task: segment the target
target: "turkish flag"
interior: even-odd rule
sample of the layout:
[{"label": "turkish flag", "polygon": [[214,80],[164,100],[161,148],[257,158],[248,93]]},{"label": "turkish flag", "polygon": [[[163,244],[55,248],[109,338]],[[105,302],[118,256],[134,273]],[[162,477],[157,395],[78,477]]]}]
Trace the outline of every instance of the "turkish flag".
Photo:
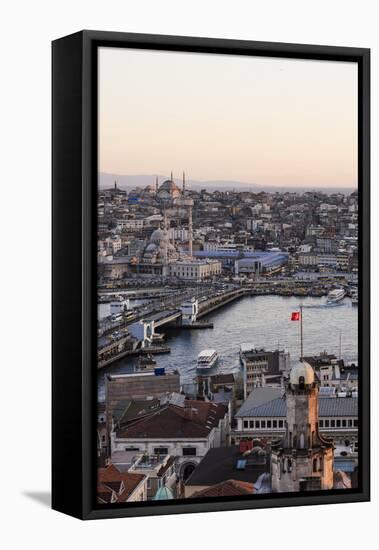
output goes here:
[{"label": "turkish flag", "polygon": [[299,321],[300,319],[300,312],[298,311],[294,312],[292,312],[291,317],[291,321]]}]

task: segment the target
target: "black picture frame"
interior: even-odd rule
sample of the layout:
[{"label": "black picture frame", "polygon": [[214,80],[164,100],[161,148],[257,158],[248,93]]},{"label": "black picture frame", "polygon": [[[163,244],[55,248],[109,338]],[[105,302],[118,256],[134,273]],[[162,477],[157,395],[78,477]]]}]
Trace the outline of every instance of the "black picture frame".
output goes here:
[{"label": "black picture frame", "polygon": [[[370,49],[359,48],[276,43],[190,37],[149,35],[85,30],[57,40],[52,43],[52,125],[53,235],[52,348],[52,508],[81,519],[90,519],[182,513],[368,501],[370,497],[370,198]],[[358,62],[359,88],[358,161],[359,181],[359,344],[360,384],[359,417],[360,448],[359,489],[344,491],[312,492],[308,494],[267,494],[254,498],[202,499],[135,503],[100,507],[95,505],[96,471],[96,287],[96,202],[97,180],[97,49],[99,45],[185,52],[195,52]]]}]

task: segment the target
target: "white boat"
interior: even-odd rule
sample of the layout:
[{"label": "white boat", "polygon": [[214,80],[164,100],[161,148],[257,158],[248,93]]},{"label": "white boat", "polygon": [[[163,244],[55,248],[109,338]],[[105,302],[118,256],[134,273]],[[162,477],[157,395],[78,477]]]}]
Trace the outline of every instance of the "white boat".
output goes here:
[{"label": "white boat", "polygon": [[209,369],[214,366],[218,359],[218,354],[216,350],[214,349],[205,349],[200,352],[197,359],[197,368],[200,369]]},{"label": "white boat", "polygon": [[342,288],[332,289],[328,294],[327,299],[327,303],[329,304],[336,303],[342,300],[345,296],[345,290]]}]

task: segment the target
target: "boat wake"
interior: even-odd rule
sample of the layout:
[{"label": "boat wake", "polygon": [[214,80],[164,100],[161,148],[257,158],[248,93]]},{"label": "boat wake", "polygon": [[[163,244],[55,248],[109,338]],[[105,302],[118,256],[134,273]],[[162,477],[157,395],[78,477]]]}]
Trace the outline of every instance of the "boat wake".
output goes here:
[{"label": "boat wake", "polygon": [[343,307],[347,305],[347,303],[345,302],[338,302],[334,303],[313,304],[302,305],[303,309],[307,308],[308,309],[319,309],[330,308]]}]

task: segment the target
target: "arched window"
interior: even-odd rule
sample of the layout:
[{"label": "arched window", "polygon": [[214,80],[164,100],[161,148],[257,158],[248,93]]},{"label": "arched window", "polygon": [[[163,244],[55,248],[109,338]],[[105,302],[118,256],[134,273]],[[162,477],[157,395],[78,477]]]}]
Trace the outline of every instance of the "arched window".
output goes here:
[{"label": "arched window", "polygon": [[313,472],[317,472],[318,468],[317,470],[317,458],[314,458],[313,461]]},{"label": "arched window", "polygon": [[305,445],[305,437],[303,431],[300,435],[300,439],[299,446],[300,449],[304,449]]}]

